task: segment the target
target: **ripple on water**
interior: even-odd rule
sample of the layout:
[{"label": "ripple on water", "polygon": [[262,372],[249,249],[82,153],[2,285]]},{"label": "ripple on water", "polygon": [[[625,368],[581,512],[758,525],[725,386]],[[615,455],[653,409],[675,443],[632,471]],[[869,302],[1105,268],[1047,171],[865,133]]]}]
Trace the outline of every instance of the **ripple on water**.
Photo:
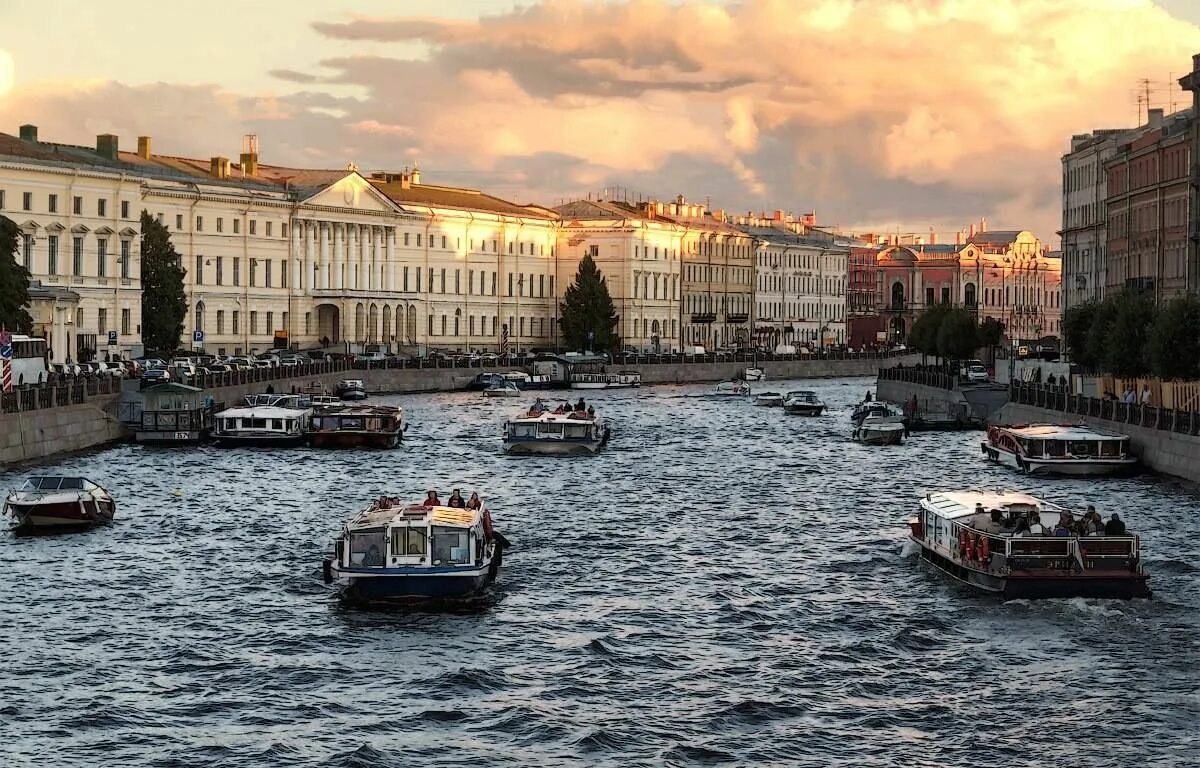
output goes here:
[{"label": "ripple on water", "polygon": [[[6,767],[61,765],[297,766],[760,765],[831,766],[958,765],[978,762],[983,735],[989,760],[1009,765],[1170,766],[1200,763],[1196,739],[1200,586],[1189,544],[1200,530],[1190,488],[1146,476],[1102,482],[1027,478],[979,462],[977,433],[918,434],[905,446],[880,450],[847,441],[849,408],[871,384],[865,380],[806,381],[832,408],[820,419],[793,418],[744,402],[704,397],[708,386],[679,386],[589,395],[617,425],[611,450],[583,459],[508,458],[499,451],[498,424],[518,406],[462,393],[396,397],[413,422],[404,448],[389,452],[169,450],[124,446],[49,462],[49,466],[86,475],[113,489],[121,502],[116,525],[78,535],[0,540],[0,589],[7,639],[0,683]],[[1126,512],[1140,533],[1157,598],[1127,603],[1088,600],[999,602],[972,594],[923,570],[905,544],[905,523],[920,493],[962,486],[1003,486]],[[430,486],[483,490],[513,547],[496,590],[480,605],[435,611],[346,611],[320,582],[320,561],[345,517],[382,492],[417,493]],[[770,389],[800,388],[800,383],[771,381]]]}]

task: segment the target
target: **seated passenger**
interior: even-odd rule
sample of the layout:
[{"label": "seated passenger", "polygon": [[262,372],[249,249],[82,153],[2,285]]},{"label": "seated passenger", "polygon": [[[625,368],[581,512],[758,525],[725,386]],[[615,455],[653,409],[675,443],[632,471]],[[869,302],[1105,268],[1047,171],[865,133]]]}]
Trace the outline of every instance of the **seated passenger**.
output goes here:
[{"label": "seated passenger", "polygon": [[590,417],[595,415],[595,410],[593,406],[589,405],[587,409],[587,413]]},{"label": "seated passenger", "polygon": [[1019,536],[1032,535],[1028,518],[1023,513],[1018,519],[1012,536]]},{"label": "seated passenger", "polygon": [[1030,535],[1039,536],[1044,536],[1048,534],[1046,527],[1040,522],[1040,515],[1034,511],[1028,528]]},{"label": "seated passenger", "polygon": [[538,397],[528,411],[532,414],[538,414],[543,413],[548,409],[542,398]]},{"label": "seated passenger", "polygon": [[427,497],[421,506],[428,507],[441,506],[441,503],[435,490],[427,490]]},{"label": "seated passenger", "polygon": [[575,411],[580,412],[586,411],[586,405],[584,400],[581,396],[575,406]]},{"label": "seated passenger", "polygon": [[1053,535],[1057,537],[1068,537],[1073,535],[1072,530],[1061,522],[1054,529]]},{"label": "seated passenger", "polygon": [[465,503],[460,490],[456,488],[453,491],[447,502],[447,506],[453,508],[458,508],[462,509],[465,508]]},{"label": "seated passenger", "polygon": [[1113,513],[1110,519],[1105,525],[1104,531],[1105,535],[1116,536],[1121,536],[1126,534],[1126,528],[1125,524],[1119,517],[1117,513]]},{"label": "seated passenger", "polygon": [[466,509],[477,510],[481,508],[482,504],[477,492],[473,492],[466,504]]}]

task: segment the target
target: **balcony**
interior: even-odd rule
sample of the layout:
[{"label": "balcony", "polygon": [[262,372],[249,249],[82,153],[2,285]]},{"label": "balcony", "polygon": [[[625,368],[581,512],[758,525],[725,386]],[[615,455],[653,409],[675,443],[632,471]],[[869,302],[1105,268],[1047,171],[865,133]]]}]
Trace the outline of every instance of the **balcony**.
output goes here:
[{"label": "balcony", "polygon": [[691,316],[691,322],[695,324],[704,323],[712,323],[716,321],[716,312],[707,312],[705,313],[693,313]]},{"label": "balcony", "polygon": [[743,324],[748,322],[749,318],[749,314],[744,312],[739,313],[726,313],[726,322],[733,324]]}]

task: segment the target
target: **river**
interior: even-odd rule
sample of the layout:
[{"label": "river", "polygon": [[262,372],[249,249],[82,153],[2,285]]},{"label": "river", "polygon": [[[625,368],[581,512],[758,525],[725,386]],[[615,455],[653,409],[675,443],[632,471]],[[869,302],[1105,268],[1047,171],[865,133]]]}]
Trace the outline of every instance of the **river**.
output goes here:
[{"label": "river", "polygon": [[[615,424],[612,445],[594,458],[505,457],[498,445],[501,421],[526,402],[452,393],[383,398],[405,407],[411,426],[403,447],[386,453],[121,446],[0,474],[5,488],[39,469],[87,476],[113,491],[120,506],[113,526],[55,537],[0,537],[0,599],[6,632],[0,678],[0,724],[5,766],[334,766],[723,765],[882,766],[903,765],[1173,766],[1199,763],[1200,585],[1187,543],[1200,538],[1194,489],[1152,475],[1101,481],[1028,478],[981,461],[978,432],[916,434],[901,447],[869,448],[848,441],[849,410],[872,382],[849,379],[756,384],[757,389],[813,388],[832,407],[830,416],[807,419],[708,394],[711,384],[584,394]],[[920,565],[905,546],[906,520],[925,491],[972,486],[1018,488],[1071,504],[1120,512],[1142,539],[1154,600],[1007,602],[972,594]],[[479,609],[435,613],[343,610],[320,579],[320,563],[343,519],[385,491],[420,498],[430,488],[480,490],[511,543],[493,599]]]}]

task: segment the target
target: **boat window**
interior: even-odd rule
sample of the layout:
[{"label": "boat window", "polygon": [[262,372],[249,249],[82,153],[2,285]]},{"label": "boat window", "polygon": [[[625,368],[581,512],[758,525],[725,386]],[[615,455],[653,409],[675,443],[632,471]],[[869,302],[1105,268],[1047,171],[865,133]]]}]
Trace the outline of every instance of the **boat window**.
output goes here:
[{"label": "boat window", "polygon": [[1053,457],[1062,457],[1066,455],[1066,444],[1060,440],[1049,440],[1045,442],[1046,448],[1046,455]]},{"label": "boat window", "polygon": [[397,557],[424,556],[426,552],[426,539],[425,528],[396,528],[392,530],[392,555]]},{"label": "boat window", "polygon": [[575,424],[567,425],[565,431],[567,437],[577,439],[585,439],[589,437],[591,424],[586,423],[584,424]]},{"label": "boat window", "polygon": [[83,489],[83,482],[82,478],[75,477],[61,478],[60,489]]},{"label": "boat window", "polygon": [[532,437],[536,436],[537,424],[517,424],[513,426],[512,433],[513,437]]},{"label": "boat window", "polygon": [[283,430],[283,419],[271,419],[272,423],[271,428],[275,430]]},{"label": "boat window", "polygon": [[259,429],[265,429],[267,420],[262,418],[252,418],[248,420],[250,428]]},{"label": "boat window", "polygon": [[384,563],[384,554],[386,547],[384,528],[351,534],[350,561],[350,566],[371,567],[382,567]]},{"label": "boat window", "polygon": [[363,428],[363,419],[360,417],[343,417],[341,421],[340,428],[345,429],[353,429],[358,430]]},{"label": "boat window", "polygon": [[1114,458],[1120,456],[1120,441],[1104,441],[1100,443],[1100,455],[1107,458]]},{"label": "boat window", "polygon": [[1084,441],[1072,441],[1070,444],[1070,453],[1075,456],[1080,457],[1084,457],[1093,455],[1092,450],[1093,447],[1091,443]]},{"label": "boat window", "polygon": [[1031,456],[1042,456],[1044,453],[1044,440],[1029,440],[1027,444],[1027,454]]},{"label": "boat window", "polygon": [[538,426],[538,431],[543,434],[554,435],[561,435],[563,430],[563,425],[558,422],[541,422]]},{"label": "boat window", "polygon": [[469,552],[467,530],[441,527],[434,527],[432,531],[432,553],[434,565],[464,564],[469,562]]}]

